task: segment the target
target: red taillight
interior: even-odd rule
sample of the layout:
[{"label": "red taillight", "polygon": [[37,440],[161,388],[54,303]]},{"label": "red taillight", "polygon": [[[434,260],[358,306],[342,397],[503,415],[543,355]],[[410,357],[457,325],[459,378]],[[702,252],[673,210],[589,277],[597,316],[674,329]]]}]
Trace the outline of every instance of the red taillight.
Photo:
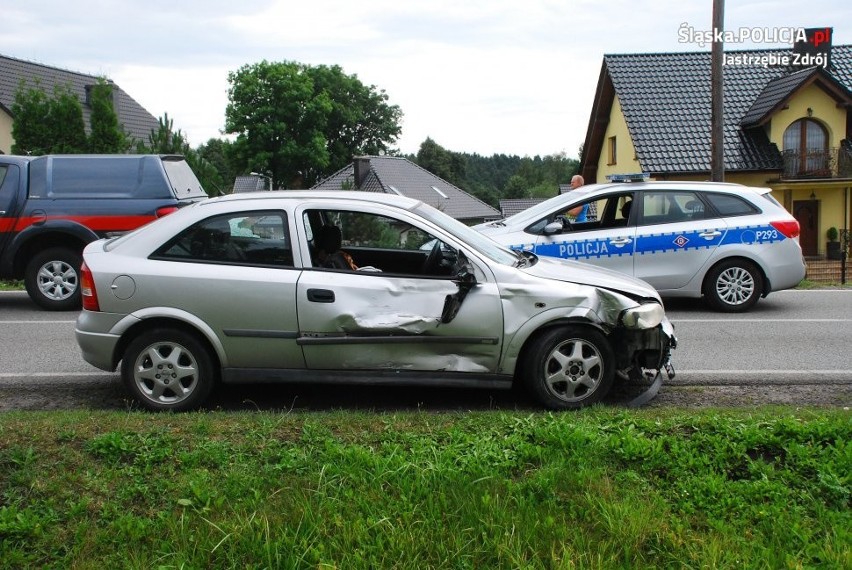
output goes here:
[{"label": "red taillight", "polygon": [[168,206],[166,207],[161,207],[156,210],[156,216],[159,218],[175,212],[179,209],[174,206]]},{"label": "red taillight", "polygon": [[793,220],[774,221],[770,223],[774,228],[788,238],[795,238],[800,236],[800,226],[797,220],[793,219]]},{"label": "red taillight", "polygon": [[82,305],[84,310],[99,312],[99,304],[95,287],[92,273],[84,262],[81,267],[81,275],[80,279],[81,287]]}]

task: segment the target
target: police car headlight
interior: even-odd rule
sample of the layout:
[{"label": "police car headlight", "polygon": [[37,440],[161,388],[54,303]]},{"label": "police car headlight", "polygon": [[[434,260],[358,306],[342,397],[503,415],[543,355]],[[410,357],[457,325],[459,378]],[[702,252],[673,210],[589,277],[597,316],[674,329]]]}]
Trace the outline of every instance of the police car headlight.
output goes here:
[{"label": "police car headlight", "polygon": [[652,302],[643,304],[633,308],[627,309],[622,312],[621,319],[623,326],[630,329],[649,329],[658,326],[662,321],[665,315],[664,308],[658,303]]}]

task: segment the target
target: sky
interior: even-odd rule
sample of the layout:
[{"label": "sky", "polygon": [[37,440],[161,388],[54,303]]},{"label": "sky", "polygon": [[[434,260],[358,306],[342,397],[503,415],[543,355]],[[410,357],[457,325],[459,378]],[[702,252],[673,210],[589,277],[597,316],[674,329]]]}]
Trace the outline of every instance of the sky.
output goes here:
[{"label": "sky", "polygon": [[[415,153],[427,136],[448,150],[484,155],[501,154],[527,156],[560,154],[575,158],[584,139],[604,54],[709,51],[696,40],[711,28],[713,0],[311,0],[304,2],[281,0],[5,0],[0,29],[0,54],[82,73],[108,77],[157,118],[167,113],[194,148],[212,138],[223,138],[224,115],[228,100],[228,73],[261,61],[335,65],[386,94],[403,111],[402,133],[394,146],[404,153]],[[784,28],[833,27],[833,45],[852,44],[852,3],[845,0],[726,0],[724,8],[724,29],[786,40]],[[788,47],[790,43],[762,41],[725,44],[725,50]]]}]

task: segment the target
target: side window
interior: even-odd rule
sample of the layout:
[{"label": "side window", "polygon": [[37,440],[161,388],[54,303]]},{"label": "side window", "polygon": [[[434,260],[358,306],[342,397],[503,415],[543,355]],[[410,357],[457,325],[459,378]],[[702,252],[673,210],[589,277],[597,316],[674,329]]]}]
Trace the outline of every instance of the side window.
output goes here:
[{"label": "side window", "polygon": [[11,215],[13,206],[16,201],[18,188],[20,180],[19,175],[19,168],[14,165],[2,165],[0,168],[0,208],[6,210],[6,214]]},{"label": "side window", "polygon": [[255,211],[235,213],[208,218],[183,231],[156,251],[151,258],[166,260],[255,265],[260,266],[293,267],[292,251],[286,221],[286,216],[284,212]]},{"label": "side window", "polygon": [[642,222],[645,225],[665,224],[704,219],[706,215],[704,204],[695,192],[687,191],[646,191],[643,196],[642,205],[643,205]]},{"label": "side window", "polygon": [[366,212],[334,210],[309,210],[303,217],[306,234],[310,237],[311,261],[315,268],[422,275],[448,275],[452,270],[457,256],[456,251],[422,229],[401,220]]},{"label": "side window", "polygon": [[759,209],[741,197],[728,194],[714,193],[705,193],[704,195],[716,211],[722,216],[735,216],[756,214],[760,213]]},{"label": "side window", "polygon": [[58,198],[65,197],[121,197],[134,194],[142,183],[142,166],[139,157],[128,158],[120,157],[98,158],[66,157],[52,157],[51,183],[49,191],[50,197]]},{"label": "side window", "polygon": [[32,160],[29,165],[29,176],[28,199],[38,199],[47,198],[46,194],[47,176],[47,157],[41,157]]},{"label": "side window", "polygon": [[[545,233],[545,227],[556,222],[563,224],[561,233],[623,227],[628,224],[632,193],[623,193],[596,197],[580,203],[569,208],[556,211],[526,229],[528,233],[541,234]],[[550,227],[546,232],[550,233]]]}]

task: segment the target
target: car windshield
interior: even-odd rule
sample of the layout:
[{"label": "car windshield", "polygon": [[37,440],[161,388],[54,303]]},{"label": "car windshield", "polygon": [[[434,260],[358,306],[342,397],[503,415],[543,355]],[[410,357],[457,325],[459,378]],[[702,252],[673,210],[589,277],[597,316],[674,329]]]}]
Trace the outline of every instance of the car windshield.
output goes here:
[{"label": "car windshield", "polygon": [[415,212],[449,233],[458,237],[479,252],[493,261],[505,265],[526,265],[527,259],[513,251],[500,245],[481,233],[467,226],[461,222],[428,205],[421,203],[414,208]]},{"label": "car windshield", "polygon": [[581,199],[591,192],[592,188],[587,189],[581,188],[571,191],[569,195],[564,194],[558,195],[533,206],[505,219],[497,222],[506,225],[521,224],[531,220],[535,220],[549,213],[555,209],[567,204]]}]

